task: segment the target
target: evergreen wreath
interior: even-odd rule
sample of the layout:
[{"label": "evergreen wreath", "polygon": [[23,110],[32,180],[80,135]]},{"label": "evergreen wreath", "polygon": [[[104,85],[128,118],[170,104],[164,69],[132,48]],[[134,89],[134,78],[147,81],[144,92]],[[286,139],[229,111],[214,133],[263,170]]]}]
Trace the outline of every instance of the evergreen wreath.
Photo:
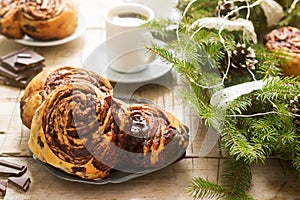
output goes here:
[{"label": "evergreen wreath", "polygon": [[[247,193],[251,188],[251,164],[259,161],[263,162],[272,155],[282,159],[291,160],[296,170],[300,174],[300,81],[300,77],[287,77],[283,75],[279,65],[288,59],[284,52],[268,50],[264,45],[264,35],[276,28],[286,26],[299,26],[300,12],[300,6],[297,0],[214,0],[179,0],[178,8],[181,13],[181,19],[177,21],[162,19],[156,20],[148,25],[155,36],[167,42],[165,46],[161,47],[154,44],[147,48],[158,55],[162,60],[173,65],[176,70],[184,79],[192,92],[188,91],[183,94],[183,99],[196,110],[200,118],[205,120],[206,124],[215,128],[221,133],[221,147],[227,151],[229,155],[220,185],[201,178],[194,178],[186,190],[194,199],[209,198],[234,199],[254,199]],[[238,97],[222,106],[212,105],[211,98],[216,92],[228,87],[253,81],[263,81],[263,87]],[[283,9],[281,13],[275,13],[275,19],[271,19],[266,8],[270,3]]]}]

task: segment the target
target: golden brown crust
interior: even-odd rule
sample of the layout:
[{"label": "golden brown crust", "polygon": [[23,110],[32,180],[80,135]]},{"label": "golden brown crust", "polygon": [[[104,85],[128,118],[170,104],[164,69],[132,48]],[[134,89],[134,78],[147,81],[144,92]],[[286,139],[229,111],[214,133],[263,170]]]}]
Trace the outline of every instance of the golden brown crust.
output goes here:
[{"label": "golden brown crust", "polygon": [[0,34],[1,34],[9,38],[16,39],[20,39],[24,37],[24,33],[21,29],[20,25],[19,24],[19,14],[18,10],[19,6],[19,0],[7,0],[5,1],[1,1],[0,4]]},{"label": "golden brown crust", "polygon": [[102,152],[106,151],[113,139],[109,133],[103,134],[103,125],[99,126],[97,116],[104,112],[106,117],[109,117],[109,108],[104,99],[105,94],[99,90],[94,86],[90,84],[68,84],[57,88],[50,94],[38,109],[33,119],[32,128],[30,134],[29,145],[30,149],[36,157],[42,161],[61,169],[66,172],[80,177],[84,179],[88,179],[105,178],[113,165],[113,161],[109,167],[96,160],[95,156],[98,158]]},{"label": "golden brown crust", "polygon": [[132,172],[132,171],[136,171],[165,166],[173,162],[183,154],[188,145],[188,131],[178,119],[168,112],[153,105],[136,103],[137,104],[126,104],[113,98],[111,107],[113,119],[112,126],[112,133],[116,135],[117,147],[124,150],[114,154],[117,158],[118,162],[115,164],[115,168]]},{"label": "golden brown crust", "polygon": [[25,126],[29,128],[31,127],[31,122],[36,110],[39,107],[46,97],[53,90],[60,86],[76,82],[86,82],[94,85],[104,92],[108,94],[112,94],[112,87],[107,79],[91,71],[83,69],[66,66],[50,69],[45,70],[32,79],[25,89],[24,94],[20,101],[21,115],[22,121]]},{"label": "golden brown crust", "polygon": [[41,104],[43,100],[42,92],[44,88],[44,84],[47,77],[50,74],[51,70],[44,70],[34,77],[26,87],[23,95],[20,101],[21,118],[24,125],[29,128],[31,127],[32,119],[37,109]]},{"label": "golden brown crust", "polygon": [[[115,169],[128,172],[135,172],[164,167],[170,164],[182,156],[188,145],[189,138],[187,128],[171,114],[153,105],[136,103],[128,104],[113,97],[112,87],[107,79],[93,72],[83,69],[66,66],[54,70],[47,74],[41,74],[26,89],[21,102],[23,110],[30,109],[35,111],[31,125],[29,144],[30,149],[37,158],[66,172],[88,180],[107,177],[111,169]],[[35,95],[40,95],[38,101]]]},{"label": "golden brown crust", "polygon": [[281,63],[280,67],[282,68],[284,74],[288,76],[299,76],[300,74],[300,31],[298,28],[292,27],[281,27],[283,28],[276,29],[272,31],[268,34],[265,37],[265,44],[268,49],[276,51],[281,51],[286,54],[287,58],[287,62]]},{"label": "golden brown crust", "polygon": [[62,39],[73,34],[77,26],[78,16],[78,12],[76,2],[73,0],[46,0],[34,1],[26,0],[22,1],[18,0],[6,0],[4,1],[0,1],[0,34],[13,39],[19,39],[23,38],[26,34],[31,37],[36,39],[43,40],[55,40]]},{"label": "golden brown crust", "polygon": [[34,2],[30,1],[23,1],[20,7],[20,24],[21,28],[25,33],[31,37],[41,40],[55,40],[64,38],[72,34],[75,30],[77,26],[77,18],[78,13],[76,3],[72,0],[43,0]]}]

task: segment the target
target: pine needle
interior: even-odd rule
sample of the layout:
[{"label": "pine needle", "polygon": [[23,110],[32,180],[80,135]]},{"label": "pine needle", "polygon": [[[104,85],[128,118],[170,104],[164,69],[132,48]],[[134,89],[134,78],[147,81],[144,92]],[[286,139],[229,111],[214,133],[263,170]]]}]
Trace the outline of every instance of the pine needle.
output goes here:
[{"label": "pine needle", "polygon": [[209,181],[199,177],[192,179],[191,183],[190,184],[187,189],[187,191],[192,198],[196,200],[196,199],[211,198],[220,198],[226,195],[226,189],[219,185],[214,183],[210,182]]}]

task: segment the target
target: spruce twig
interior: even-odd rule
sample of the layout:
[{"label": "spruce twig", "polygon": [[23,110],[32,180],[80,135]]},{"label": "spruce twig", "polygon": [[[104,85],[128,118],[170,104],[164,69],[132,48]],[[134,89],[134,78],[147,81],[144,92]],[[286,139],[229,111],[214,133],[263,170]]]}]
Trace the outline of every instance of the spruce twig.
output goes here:
[{"label": "spruce twig", "polygon": [[198,177],[193,179],[192,180],[190,184],[187,189],[187,191],[192,198],[194,199],[213,198],[220,198],[224,197],[227,193],[226,189],[223,187],[217,184],[211,182],[202,178]]},{"label": "spruce twig", "polygon": [[[191,91],[182,94],[185,101],[190,103],[191,107],[197,111],[200,118],[204,119],[207,124],[221,130],[222,135],[221,139],[222,147],[230,154],[221,184],[212,183],[201,178],[194,178],[188,188],[188,192],[194,199],[207,198],[236,199],[253,199],[247,193],[251,187],[251,164],[257,162],[263,162],[273,154],[284,159],[292,160],[295,168],[300,174],[300,137],[296,132],[296,128],[293,124],[292,119],[286,106],[296,95],[300,94],[300,78],[282,77],[282,72],[279,66],[288,60],[283,52],[276,52],[268,50],[262,43],[264,35],[270,30],[266,23],[266,18],[257,0],[249,0],[233,1],[238,7],[239,17],[251,20],[254,25],[258,40],[261,44],[256,44],[242,31],[233,31],[209,29],[202,27],[192,28],[192,24],[197,20],[203,17],[214,17],[217,1],[205,0],[179,0],[178,8],[184,13],[181,19],[176,25],[176,30],[171,30],[163,27],[170,27],[170,22],[164,21],[154,24],[154,34],[169,42],[165,47],[159,47],[154,45],[147,48],[152,52],[156,53],[162,60],[173,65],[175,69],[185,80]],[[228,103],[225,108],[216,108],[210,104],[210,99],[213,93],[225,87],[253,80],[265,80],[265,85],[262,89],[243,95]],[[254,71],[238,76],[230,73],[232,60],[228,52],[235,52],[238,43],[243,43],[248,47],[254,49],[257,61]],[[292,0],[278,0],[287,14],[277,25],[291,25],[300,17],[299,13],[300,7],[298,1]],[[224,61],[227,57],[228,65],[224,67]],[[290,8],[294,2],[293,9]]]}]

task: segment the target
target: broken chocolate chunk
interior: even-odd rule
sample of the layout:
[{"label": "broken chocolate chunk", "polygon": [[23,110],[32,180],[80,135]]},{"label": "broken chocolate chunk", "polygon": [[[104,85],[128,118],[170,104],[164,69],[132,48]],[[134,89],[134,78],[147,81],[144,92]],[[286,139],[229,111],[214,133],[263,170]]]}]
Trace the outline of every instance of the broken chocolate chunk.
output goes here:
[{"label": "broken chocolate chunk", "polygon": [[25,70],[39,65],[44,61],[44,57],[32,50],[27,48],[22,48],[24,49],[19,50],[3,56],[0,58],[2,66],[9,70],[17,73],[17,72]]},{"label": "broken chocolate chunk", "polygon": [[45,58],[32,50],[27,48],[22,49],[3,56],[0,59],[0,83],[11,86],[18,87],[24,89],[34,76],[41,72],[44,66],[43,62]]},{"label": "broken chocolate chunk", "polygon": [[1,159],[0,160],[0,165],[6,166],[12,168],[20,170],[24,170],[22,169],[27,168],[25,166],[17,164],[18,163],[9,162],[5,160]]},{"label": "broken chocolate chunk", "polygon": [[29,177],[9,177],[8,180],[13,183],[18,187],[24,191],[27,191],[29,188],[29,184],[30,186],[31,181]]},{"label": "broken chocolate chunk", "polygon": [[0,165],[0,174],[8,175],[19,176],[23,175],[26,172],[27,168],[25,167],[22,169],[11,168],[11,167]]},{"label": "broken chocolate chunk", "polygon": [[7,181],[5,180],[0,180],[0,196],[4,197],[6,193],[7,185]]},{"label": "broken chocolate chunk", "polygon": [[31,76],[33,75],[31,74],[36,74],[42,71],[42,68],[45,66],[41,64],[41,65],[36,66],[26,70],[22,71],[21,71],[18,73],[16,73],[5,68],[1,66],[0,67],[0,75],[8,78],[16,80],[16,81],[25,80]]},{"label": "broken chocolate chunk", "polygon": [[20,88],[24,89],[31,80],[36,74],[32,74],[32,76],[31,76],[27,79],[26,80],[22,80],[18,81],[13,79],[1,76],[0,77],[0,84],[2,84],[6,85]]}]

